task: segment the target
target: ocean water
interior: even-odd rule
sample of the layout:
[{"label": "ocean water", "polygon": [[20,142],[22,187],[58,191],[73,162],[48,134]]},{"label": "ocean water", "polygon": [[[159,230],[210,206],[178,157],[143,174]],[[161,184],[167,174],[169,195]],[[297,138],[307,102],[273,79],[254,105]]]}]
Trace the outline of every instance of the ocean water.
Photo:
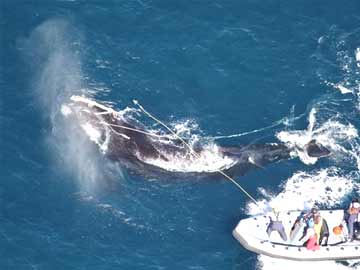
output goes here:
[{"label": "ocean water", "polygon": [[[3,0],[0,4],[0,89],[0,167],[0,269],[95,269],[277,269],[301,269],[315,267],[330,269],[360,269],[360,261],[303,263],[274,259],[248,252],[233,238],[231,232],[241,218],[266,211],[270,205],[286,210],[310,207],[315,204],[328,209],[346,207],[352,197],[360,195],[360,141],[358,137],[360,106],[360,1],[352,1],[198,1],[47,1]],[[174,159],[170,164],[159,164],[170,173],[158,176],[134,174],[120,164],[112,162],[79,130],[69,124],[61,109],[68,102],[71,95],[82,95],[108,105],[122,113],[135,110],[134,99],[164,122],[190,141],[199,141],[206,145],[215,168],[223,159],[214,150],[217,146],[242,145],[266,142],[283,142],[292,146],[300,146],[315,138],[333,151],[330,157],[318,160],[310,159],[299,150],[291,160],[279,162],[237,177],[237,181],[259,201],[260,207],[255,207],[248,198],[221,176],[176,178],[172,170],[189,167],[185,160]],[[140,112],[134,116],[150,130],[160,131],[160,127]],[[197,169],[212,170],[199,162]]]}]

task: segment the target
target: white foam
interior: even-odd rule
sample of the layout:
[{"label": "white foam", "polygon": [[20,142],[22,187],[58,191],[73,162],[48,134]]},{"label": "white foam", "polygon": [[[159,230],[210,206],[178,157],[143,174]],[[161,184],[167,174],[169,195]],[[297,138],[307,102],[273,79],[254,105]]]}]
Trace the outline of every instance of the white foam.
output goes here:
[{"label": "white foam", "polygon": [[349,89],[340,84],[336,84],[335,87],[340,90],[341,93],[343,94],[352,93],[352,90]]},{"label": "white foam", "polygon": [[342,198],[353,191],[359,191],[359,185],[354,182],[350,176],[343,176],[339,170],[335,167],[331,167],[310,173],[302,172],[296,173],[285,182],[282,186],[282,191],[277,195],[273,195],[264,190],[261,190],[266,199],[259,201],[259,207],[251,203],[248,206],[248,213],[251,215],[266,213],[272,208],[276,208],[280,211],[297,210],[309,209],[315,204],[319,204],[326,205],[326,207],[332,207],[341,204]]},{"label": "white foam", "polygon": [[[324,83],[329,86],[333,87],[338,90],[343,94],[355,93],[352,91],[354,90],[352,90],[347,87],[346,87],[343,85],[344,83],[336,83],[338,84],[330,82],[326,80],[324,80]],[[345,81],[345,83],[345,85],[346,83]]]},{"label": "white foam", "polygon": [[355,51],[355,57],[356,61],[360,62],[360,48],[357,48]]},{"label": "white foam", "polygon": [[312,109],[309,115],[309,124],[307,130],[284,131],[282,131],[276,134],[277,138],[281,141],[285,143],[289,148],[293,150],[291,154],[293,156],[297,156],[306,164],[314,164],[318,159],[308,156],[305,150],[306,144],[310,142],[312,138],[312,131],[314,127],[316,120],[315,115],[317,110]]},{"label": "white foam", "polygon": [[71,114],[72,113],[71,109],[67,106],[66,105],[62,105],[61,108],[61,113],[65,116],[67,116]]},{"label": "white foam", "polygon": [[182,137],[185,138],[190,138],[191,136],[191,140],[195,142],[198,139],[196,135],[192,134],[192,132],[196,130],[199,131],[199,127],[195,120],[191,119],[188,119],[184,121],[179,121],[172,124],[171,125],[173,130],[177,135]]},{"label": "white foam", "polygon": [[[222,170],[227,169],[233,166],[236,162],[236,161],[228,157],[223,156],[216,145],[212,144],[207,146],[198,154],[199,158],[192,155],[190,153],[186,155],[180,154],[175,154],[163,153],[168,160],[165,160],[161,158],[155,159],[143,159],[144,162],[164,169],[169,171],[178,172],[214,172],[218,170]],[[138,157],[141,159],[143,157]]]},{"label": "white foam", "polygon": [[345,125],[334,119],[330,119],[321,124],[316,123],[316,115],[317,111],[313,108],[309,115],[309,123],[308,128],[304,130],[282,131],[276,134],[278,139],[286,144],[290,149],[294,149],[291,154],[294,156],[298,156],[303,163],[308,164],[314,164],[318,160],[317,158],[308,156],[305,149],[307,143],[314,139],[321,144],[331,150],[332,153],[337,152],[348,152],[341,146],[341,142],[346,141],[350,141],[354,139],[358,136],[358,132],[354,126],[350,124]]}]

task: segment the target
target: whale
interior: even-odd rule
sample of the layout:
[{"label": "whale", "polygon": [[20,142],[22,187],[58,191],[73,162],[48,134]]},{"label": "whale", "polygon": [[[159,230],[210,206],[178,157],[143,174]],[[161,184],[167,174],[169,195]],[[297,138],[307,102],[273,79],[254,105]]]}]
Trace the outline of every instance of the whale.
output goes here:
[{"label": "whale", "polygon": [[[252,169],[263,168],[269,164],[292,158],[294,149],[283,143],[276,142],[270,143],[229,146],[213,145],[211,152],[206,146],[196,145],[190,149],[184,145],[184,141],[168,134],[159,134],[149,130],[139,122],[119,112],[108,106],[83,96],[71,96],[69,101],[61,107],[63,115],[72,120],[98,148],[108,159],[124,165],[133,171],[144,173],[171,173],[178,176],[191,174],[208,175],[213,174],[220,170],[233,175],[243,175]],[[310,157],[321,158],[331,155],[330,150],[313,139],[306,144],[302,150]],[[178,160],[185,162],[186,166],[172,167]],[[199,163],[205,166],[195,166]]]}]

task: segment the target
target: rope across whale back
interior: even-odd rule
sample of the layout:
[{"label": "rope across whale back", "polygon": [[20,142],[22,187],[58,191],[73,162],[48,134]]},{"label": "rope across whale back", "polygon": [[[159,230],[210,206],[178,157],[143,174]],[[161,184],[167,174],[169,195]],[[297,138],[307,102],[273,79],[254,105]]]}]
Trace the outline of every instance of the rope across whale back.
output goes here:
[{"label": "rope across whale back", "polygon": [[[135,100],[133,100],[134,104],[138,106],[142,112],[161,125],[165,128],[172,134],[175,136],[189,149],[191,154],[198,159],[200,159],[200,158],[199,154],[195,152],[191,146],[183,139],[170,128],[165,124],[150,113],[146,110]],[[258,203],[255,198],[248,193],[244,188],[231,177],[221,170],[217,169],[216,171],[230,181],[239,189],[250,199],[257,205],[258,205]]]},{"label": "rope across whale back", "polygon": [[[173,135],[179,139],[183,144],[183,145],[189,149],[191,155],[200,160],[200,156],[188,143],[165,124],[150,113],[146,110],[135,100],[133,100],[134,104],[138,106],[141,111],[146,115],[161,125],[166,129]],[[148,132],[138,129],[116,124],[111,124],[100,120],[99,122],[104,125],[108,126],[113,132],[128,139],[130,139],[124,134],[120,133],[113,129],[113,127],[118,127],[124,129],[129,130],[147,135],[159,138],[169,138],[165,135],[160,135]],[[216,172],[217,172],[223,176],[237,187],[241,191],[251,200],[257,205],[259,204],[254,197],[250,194],[238,183],[231,177],[221,170],[216,168]],[[113,110],[106,110],[103,112],[95,113],[96,115],[111,114],[117,114],[117,112]],[[96,104],[91,104],[94,105]]]}]

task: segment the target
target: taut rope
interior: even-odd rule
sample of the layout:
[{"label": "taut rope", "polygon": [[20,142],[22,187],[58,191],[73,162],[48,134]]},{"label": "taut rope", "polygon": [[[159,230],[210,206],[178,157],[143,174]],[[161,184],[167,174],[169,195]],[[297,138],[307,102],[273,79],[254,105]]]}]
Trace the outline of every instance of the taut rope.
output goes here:
[{"label": "taut rope", "polygon": [[[190,151],[190,153],[198,159],[200,159],[200,158],[199,154],[195,152],[191,146],[183,139],[170,128],[165,124],[150,113],[143,108],[136,100],[133,100],[134,104],[138,106],[142,112],[161,125],[165,128],[172,134],[178,138]],[[216,169],[216,171],[230,181],[237,187],[249,198],[257,205],[258,205],[258,203],[255,198],[250,195],[245,189],[232,178],[221,170],[220,169]]]}]

